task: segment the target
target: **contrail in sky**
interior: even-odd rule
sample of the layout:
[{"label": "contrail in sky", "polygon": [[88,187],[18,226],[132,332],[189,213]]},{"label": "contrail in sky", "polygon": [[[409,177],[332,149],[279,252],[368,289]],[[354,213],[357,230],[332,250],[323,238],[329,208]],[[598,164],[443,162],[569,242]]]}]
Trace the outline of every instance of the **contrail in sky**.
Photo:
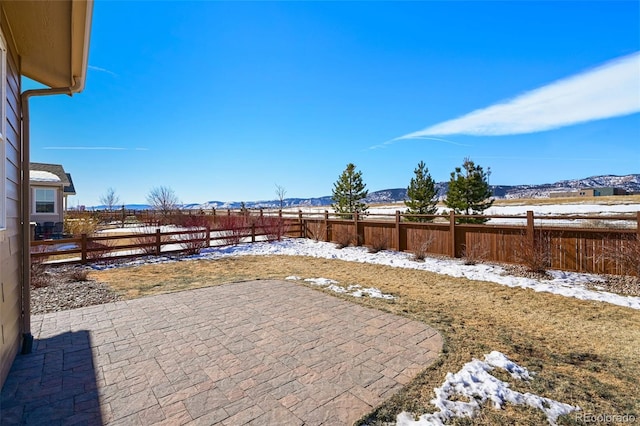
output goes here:
[{"label": "contrail in sky", "polygon": [[[105,150],[120,151],[124,151],[131,150],[130,148],[117,147],[97,146],[53,146],[51,147],[43,147],[43,149],[48,150]],[[135,148],[132,150],[140,151],[148,151],[148,148]]]},{"label": "contrail in sky", "polygon": [[126,150],[126,148],[116,147],[102,147],[80,146],[57,146],[59,147],[54,146],[52,147],[43,147],[43,149],[50,150]]},{"label": "contrail in sky", "polygon": [[[461,146],[471,146],[471,145],[459,143],[457,142],[441,138],[422,136],[417,136],[411,139],[431,140],[443,142],[454,145]],[[369,147],[369,149],[373,150],[382,148],[399,141],[403,138],[396,138],[391,140],[390,140],[380,144]]]},{"label": "contrail in sky", "polygon": [[525,93],[510,100],[496,104],[397,138],[392,141],[422,138],[429,136],[459,135],[489,136],[522,134],[539,132],[590,121],[633,114],[640,111],[640,51],[629,55],[615,59],[597,67]]},{"label": "contrail in sky", "polygon": [[115,73],[107,69],[91,65],[88,65],[88,68],[93,70],[107,73],[117,77],[118,75]]}]

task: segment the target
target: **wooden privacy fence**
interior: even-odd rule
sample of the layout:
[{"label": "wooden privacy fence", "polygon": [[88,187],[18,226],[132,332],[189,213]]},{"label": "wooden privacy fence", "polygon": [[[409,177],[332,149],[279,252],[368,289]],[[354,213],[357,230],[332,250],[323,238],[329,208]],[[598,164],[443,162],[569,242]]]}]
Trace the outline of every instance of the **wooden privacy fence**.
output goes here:
[{"label": "wooden privacy fence", "polygon": [[[547,216],[535,217],[530,210],[526,216],[469,216],[449,214],[445,221],[443,216],[410,216],[396,212],[395,216],[383,215],[371,215],[385,218],[376,220],[371,218],[363,219],[356,214],[351,220],[332,217],[325,210],[324,217],[306,218],[302,221],[303,235],[308,238],[335,242],[341,245],[349,244],[407,252],[446,256],[456,258],[464,257],[476,261],[524,264],[533,269],[552,269],[601,274],[626,274],[637,275],[640,262],[640,211],[634,216]],[[635,227],[608,227],[558,226],[551,223],[555,221],[591,221],[587,224],[621,221],[635,223]],[[524,224],[482,224],[460,223],[464,219],[480,218],[522,221]],[[433,220],[432,222],[418,222],[405,220],[412,217],[420,217]],[[543,220],[546,224],[535,224]]]},{"label": "wooden privacy fence", "polygon": [[[348,218],[327,212],[287,212],[261,210],[212,210],[199,214],[195,212],[179,212],[161,215],[157,212],[141,211],[122,211],[119,216],[133,223],[155,224],[162,223],[184,224],[197,219],[206,224],[206,236],[187,238],[188,230],[165,233],[156,232],[143,237],[139,234],[123,236],[86,236],[74,239],[32,243],[33,256],[37,259],[52,256],[42,245],[76,244],[75,248],[55,253],[67,256],[80,254],[80,261],[131,256],[135,254],[118,255],[117,251],[138,250],[136,255],[191,251],[206,245],[205,240],[211,245],[232,244],[241,240],[274,239],[274,235],[309,238],[346,245],[359,245],[374,248],[468,259],[478,261],[524,264],[533,269],[553,269],[602,274],[621,274],[640,275],[640,211],[633,215],[607,216],[536,216],[530,211],[525,216],[495,216],[435,215],[383,214],[352,215]],[[463,222],[479,218],[499,220],[506,223],[473,224]],[[286,229],[284,233],[265,225],[269,218],[279,218],[273,224]]]}]

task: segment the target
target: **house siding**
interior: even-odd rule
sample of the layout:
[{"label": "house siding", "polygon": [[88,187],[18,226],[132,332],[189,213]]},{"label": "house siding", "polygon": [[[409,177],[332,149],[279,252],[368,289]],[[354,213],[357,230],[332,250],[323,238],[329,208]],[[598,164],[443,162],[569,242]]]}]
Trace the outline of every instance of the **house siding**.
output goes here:
[{"label": "house siding", "polygon": [[6,104],[6,136],[5,140],[6,190],[6,228],[0,237],[0,372],[0,387],[3,385],[16,355],[21,345],[22,333],[21,310],[21,259],[22,243],[20,217],[20,201],[21,197],[20,180],[21,137],[20,128],[20,80],[15,45],[9,37],[10,33],[4,14],[0,10],[0,25],[7,47],[7,82],[6,99],[1,100]]}]

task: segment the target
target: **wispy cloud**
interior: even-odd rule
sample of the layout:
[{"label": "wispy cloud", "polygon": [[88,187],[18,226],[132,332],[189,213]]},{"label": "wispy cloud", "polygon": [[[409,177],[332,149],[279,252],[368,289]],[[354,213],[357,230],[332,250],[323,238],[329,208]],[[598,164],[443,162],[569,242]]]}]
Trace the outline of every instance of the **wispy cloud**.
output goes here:
[{"label": "wispy cloud", "polygon": [[393,140],[419,139],[429,136],[456,135],[493,136],[522,134],[540,132],[590,121],[632,114],[640,111],[640,51],[630,55],[615,59],[597,67],[525,93],[510,100],[477,110],[463,116],[434,125],[422,130],[399,137]]},{"label": "wispy cloud", "polygon": [[101,72],[107,73],[116,77],[118,76],[117,74],[107,69],[91,65],[87,65],[89,69]]}]

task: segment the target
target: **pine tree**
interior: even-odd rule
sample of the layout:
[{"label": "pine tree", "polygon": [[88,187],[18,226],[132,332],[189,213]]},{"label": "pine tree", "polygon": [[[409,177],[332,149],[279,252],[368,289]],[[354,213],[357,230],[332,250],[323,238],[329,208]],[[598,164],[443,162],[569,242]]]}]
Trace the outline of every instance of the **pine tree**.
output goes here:
[{"label": "pine tree", "polygon": [[[407,190],[407,194],[408,200],[405,200],[405,204],[408,208],[407,213],[419,215],[432,215],[437,213],[437,191],[435,187],[435,183],[430,174],[423,161],[420,162],[414,172],[415,176],[411,180]],[[432,218],[418,217],[407,217],[409,221],[427,222],[433,220]]]},{"label": "pine tree", "polygon": [[368,195],[368,191],[362,180],[362,172],[356,172],[356,165],[349,163],[336,182],[332,191],[332,196],[333,202],[332,206],[335,212],[339,214],[344,218],[349,219],[353,218],[353,213],[364,213],[368,207],[363,201]]},{"label": "pine tree", "polygon": [[[488,182],[487,175],[479,165],[476,166],[471,159],[465,158],[462,168],[458,167],[451,174],[448,191],[445,203],[448,207],[453,209],[456,214],[471,215],[480,215],[493,204],[492,194]],[[488,219],[483,218],[463,218],[459,220],[462,223],[485,223]]]}]

